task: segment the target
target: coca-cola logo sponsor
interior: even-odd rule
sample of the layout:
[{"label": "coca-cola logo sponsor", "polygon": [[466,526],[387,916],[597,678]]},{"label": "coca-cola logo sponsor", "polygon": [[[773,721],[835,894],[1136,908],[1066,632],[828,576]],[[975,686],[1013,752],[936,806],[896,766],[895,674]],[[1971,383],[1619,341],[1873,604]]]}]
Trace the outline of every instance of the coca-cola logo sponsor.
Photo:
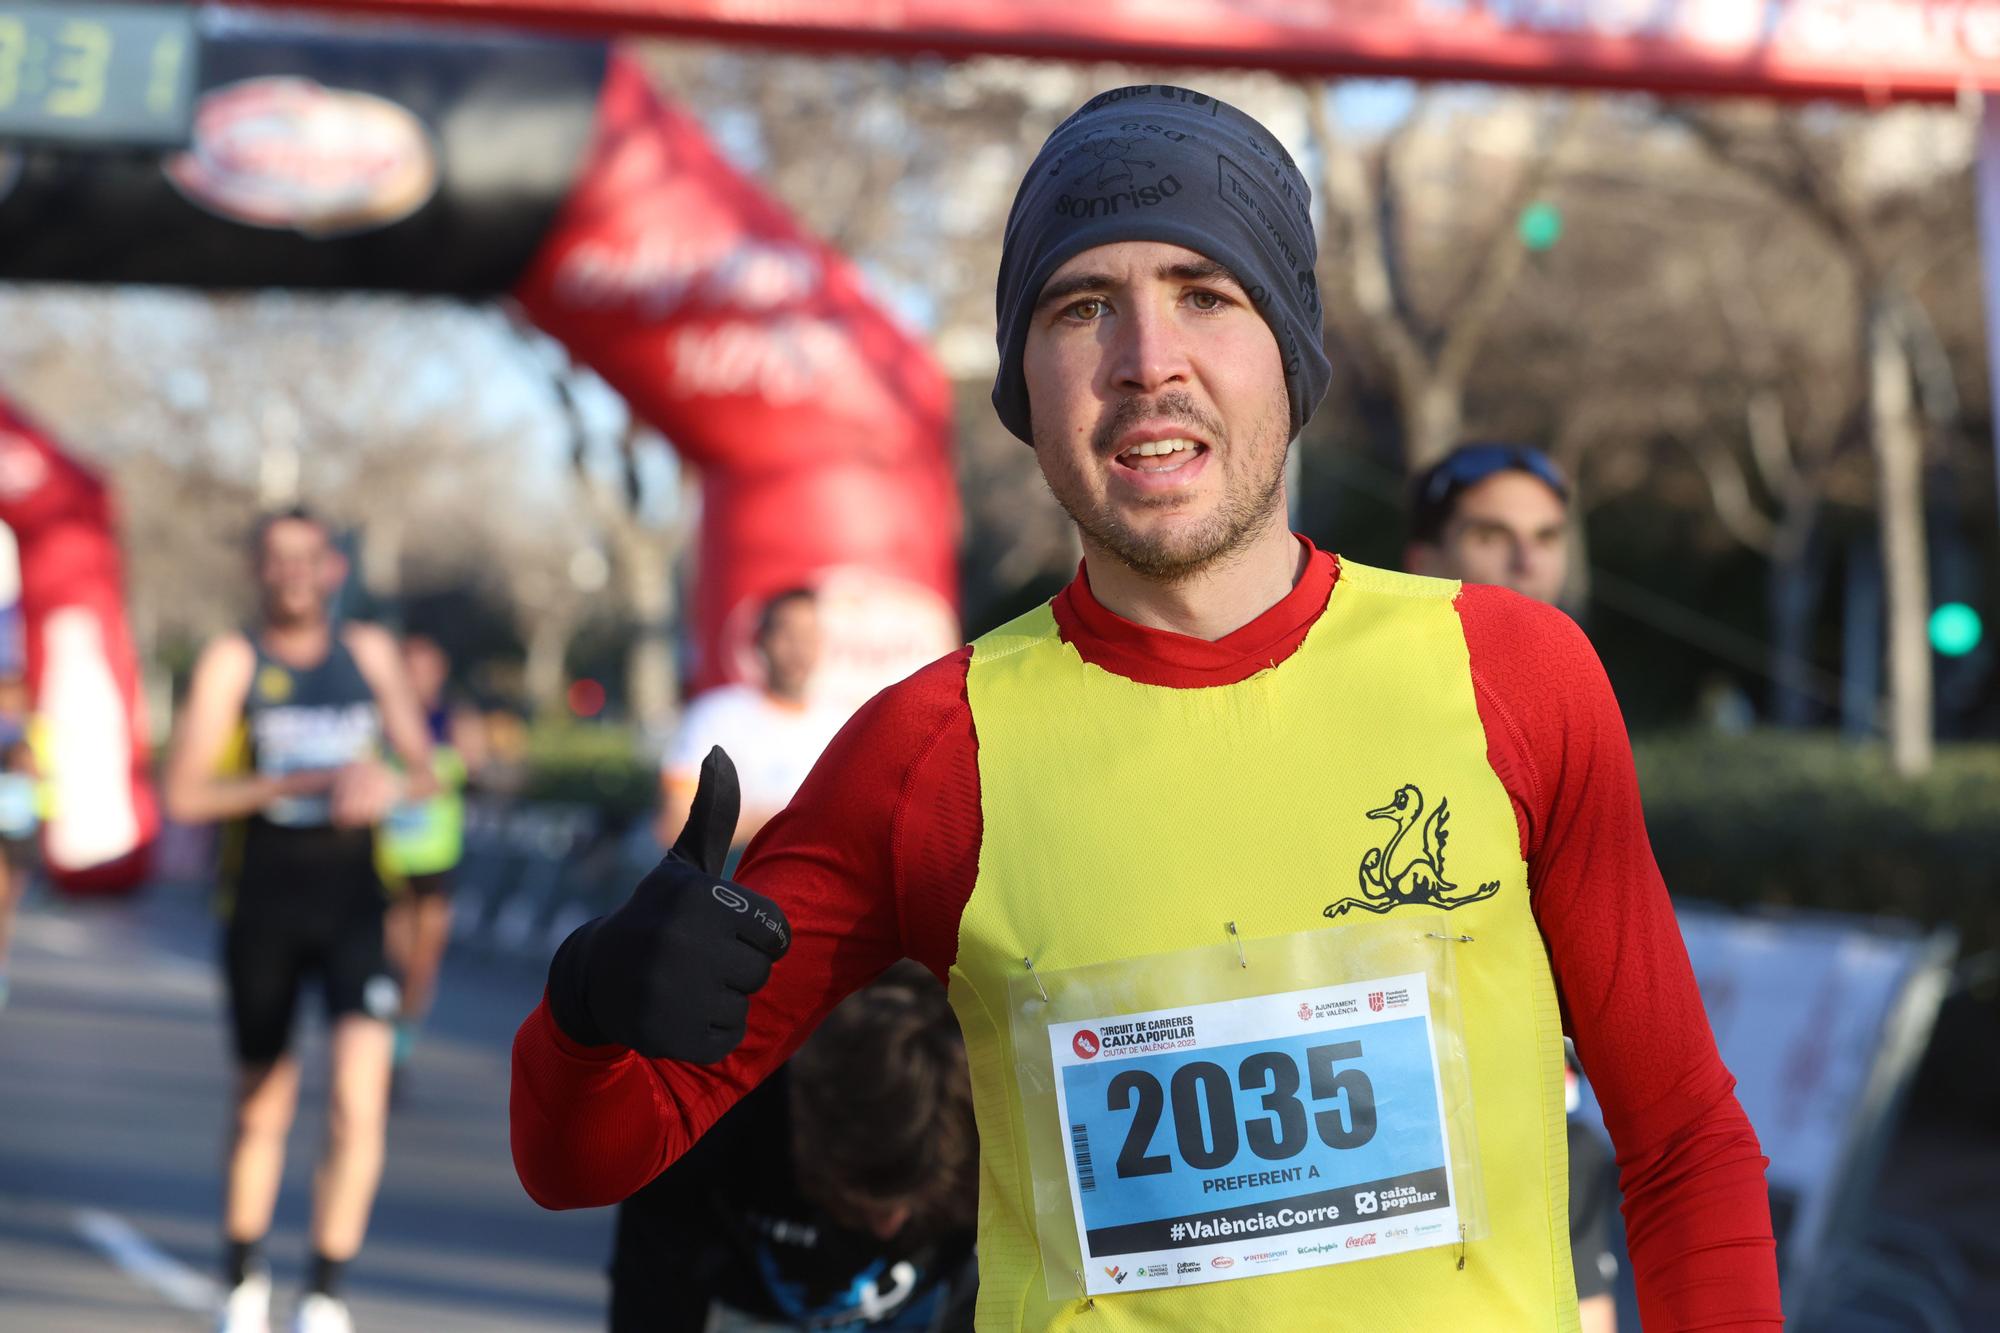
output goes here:
[{"label": "coca-cola logo sponsor", "polygon": [[664,235],[654,231],[631,240],[585,239],[561,259],[554,281],[555,299],[570,309],[585,311],[628,307],[643,320],[660,321],[690,306],[708,312],[760,313],[800,303],[819,289],[822,273],[818,258],[808,247],[795,243],[709,231]]},{"label": "coca-cola logo sponsor", "polygon": [[433,196],[439,179],[435,148],[423,123],[405,107],[371,94],[331,88],[300,77],[265,77],[238,82],[207,93],[197,107],[192,148],[167,160],[166,175],[184,197],[210,213],[244,224],[322,237],[380,229],[412,215]]},{"label": "coca-cola logo sponsor", "polygon": [[1365,1233],[1358,1235],[1352,1235],[1346,1238],[1344,1247],[1351,1249],[1371,1247],[1377,1244],[1377,1237],[1375,1233]]},{"label": "coca-cola logo sponsor", "polygon": [[775,407],[788,407],[813,399],[825,404],[851,405],[842,386],[863,383],[869,371],[858,361],[853,337],[839,323],[815,316],[787,314],[763,319],[727,319],[715,324],[693,324],[673,330],[668,339],[666,394],[679,399],[750,397]]}]

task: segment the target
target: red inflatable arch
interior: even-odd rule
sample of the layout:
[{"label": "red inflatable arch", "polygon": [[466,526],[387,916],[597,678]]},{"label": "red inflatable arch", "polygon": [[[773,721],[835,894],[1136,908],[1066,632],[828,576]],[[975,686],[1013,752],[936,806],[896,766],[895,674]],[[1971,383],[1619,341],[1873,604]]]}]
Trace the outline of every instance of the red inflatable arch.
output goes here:
[{"label": "red inflatable arch", "polygon": [[58,886],[78,893],[128,888],[143,878],[160,817],[147,776],[147,735],[136,661],[124,611],[122,570],[112,506],[104,484],[0,398],[0,520],[14,531],[20,552],[21,600],[28,688],[41,733],[38,748],[50,797],[41,836],[45,867]]},{"label": "red inflatable arch", "polygon": [[692,690],[747,677],[755,668],[748,644],[757,609],[771,593],[802,584],[820,588],[827,649],[826,688],[855,701],[957,645],[955,567],[959,506],[952,459],[949,385],[930,353],[871,299],[851,261],[801,229],[788,213],[722,158],[692,116],[657,97],[639,66],[614,54],[600,101],[598,138],[576,187],[514,294],[532,320],[599,373],[700,472],[703,502],[694,592]]}]

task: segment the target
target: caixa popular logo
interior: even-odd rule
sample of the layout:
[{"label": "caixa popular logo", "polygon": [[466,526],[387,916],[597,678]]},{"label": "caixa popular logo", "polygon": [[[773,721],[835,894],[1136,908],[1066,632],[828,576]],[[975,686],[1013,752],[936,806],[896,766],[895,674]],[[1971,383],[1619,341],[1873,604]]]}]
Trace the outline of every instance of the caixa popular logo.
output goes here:
[{"label": "caixa popular logo", "polygon": [[1087,1060],[1095,1057],[1101,1049],[1101,1043],[1098,1036],[1093,1030],[1086,1028],[1077,1030],[1072,1039],[1072,1047],[1078,1058]]}]

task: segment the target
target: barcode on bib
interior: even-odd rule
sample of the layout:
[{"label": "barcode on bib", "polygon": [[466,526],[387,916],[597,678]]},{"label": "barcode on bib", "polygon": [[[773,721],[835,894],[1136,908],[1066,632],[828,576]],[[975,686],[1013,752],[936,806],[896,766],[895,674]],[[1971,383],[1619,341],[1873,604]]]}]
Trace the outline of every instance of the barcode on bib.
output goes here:
[{"label": "barcode on bib", "polygon": [[1071,1127],[1072,1145],[1079,1191],[1085,1193],[1094,1192],[1094,1175],[1086,1125],[1074,1122]]}]

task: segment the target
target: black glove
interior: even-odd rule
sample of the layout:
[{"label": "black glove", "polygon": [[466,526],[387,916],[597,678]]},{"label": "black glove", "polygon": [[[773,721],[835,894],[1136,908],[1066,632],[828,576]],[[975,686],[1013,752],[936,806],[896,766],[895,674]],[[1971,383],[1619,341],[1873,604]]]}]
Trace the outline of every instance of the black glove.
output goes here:
[{"label": "black glove", "polygon": [[773,963],[790,948],[790,927],[779,907],[761,895],[721,878],[740,810],[740,789],[733,763],[719,746],[705,758],[688,820],[668,857],[643,878],[623,906],[576,929],[556,952],[548,975],[548,1002],[553,1019],[564,1034],[582,1045],[623,1045],[647,1057],[711,1064],[727,1057],[744,1038],[750,996],[767,982]]}]

